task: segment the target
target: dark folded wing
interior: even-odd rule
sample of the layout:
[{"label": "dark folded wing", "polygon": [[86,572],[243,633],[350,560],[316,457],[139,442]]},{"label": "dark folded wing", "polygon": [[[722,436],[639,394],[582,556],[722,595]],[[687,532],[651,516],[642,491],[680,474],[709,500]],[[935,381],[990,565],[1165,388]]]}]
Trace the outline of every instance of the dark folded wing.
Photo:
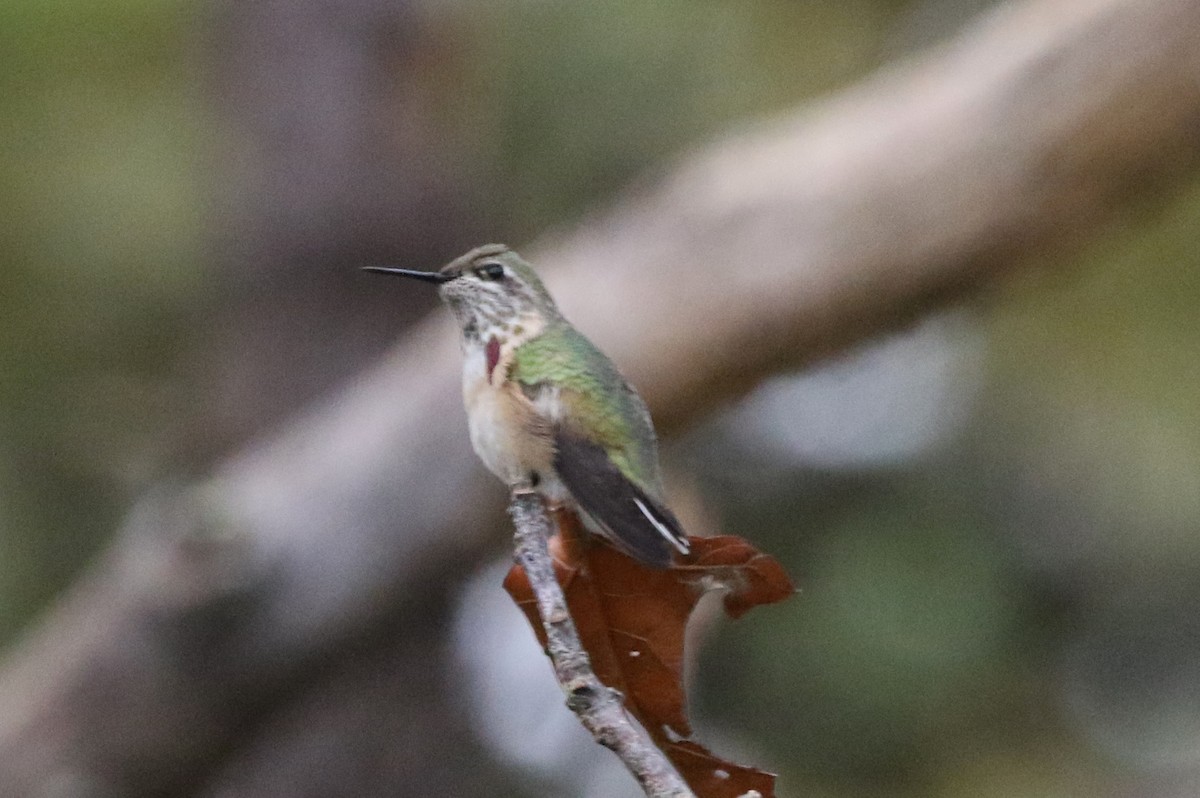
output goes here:
[{"label": "dark folded wing", "polygon": [[666,568],[671,564],[672,549],[685,553],[689,550],[687,537],[674,515],[623,474],[600,445],[560,428],[555,435],[556,448],[554,466],[560,479],[582,510],[604,528],[609,539],[620,548],[646,565],[657,568]]}]

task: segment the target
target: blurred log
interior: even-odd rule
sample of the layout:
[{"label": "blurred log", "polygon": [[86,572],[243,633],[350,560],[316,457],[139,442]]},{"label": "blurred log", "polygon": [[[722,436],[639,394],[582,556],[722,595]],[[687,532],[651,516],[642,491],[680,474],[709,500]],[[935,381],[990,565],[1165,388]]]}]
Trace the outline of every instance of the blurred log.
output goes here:
[{"label": "blurred log", "polygon": [[451,248],[471,246],[479,223],[471,211],[470,182],[461,165],[466,159],[430,111],[431,77],[464,57],[446,30],[455,24],[453,15],[410,0],[266,0],[252,3],[219,2],[203,37],[206,86],[222,129],[219,171],[210,181],[213,221],[211,259],[218,293],[196,308],[199,341],[187,364],[193,375],[193,401],[172,454],[196,472],[263,429],[278,425],[291,414],[377,358],[402,329],[424,315],[435,302],[431,295],[391,296],[364,286],[354,271],[359,264],[392,262],[400,254],[422,263]]},{"label": "blurred log", "polygon": [[[544,267],[567,315],[611,353],[646,396],[661,424],[676,430],[776,370],[801,365],[987,287],[1023,262],[1046,264],[1146,198],[1157,198],[1192,174],[1200,151],[1200,7],[1189,0],[1071,0],[1006,6],[951,43],[795,115],[733,135],[689,156],[664,178],[574,231],[527,253]],[[458,357],[451,324],[440,315],[414,330],[387,360],[267,440],[230,458],[199,483],[162,489],[139,502],[110,553],[11,655],[0,677],[0,778],[11,795],[141,795],[194,793],[230,760],[258,763],[211,787],[231,796],[246,785],[295,784],[295,769],[321,766],[266,720],[329,689],[329,676],[389,643],[423,657],[446,607],[421,596],[441,596],[488,542],[499,542],[503,491],[485,478],[468,450],[457,386]],[[426,791],[429,783],[381,779],[355,795]],[[379,712],[420,723],[431,702],[398,700]],[[311,719],[331,742],[345,732],[345,718],[317,713]],[[467,795],[472,788],[446,772],[441,792]],[[446,712],[464,712],[443,689],[436,705]]]}]

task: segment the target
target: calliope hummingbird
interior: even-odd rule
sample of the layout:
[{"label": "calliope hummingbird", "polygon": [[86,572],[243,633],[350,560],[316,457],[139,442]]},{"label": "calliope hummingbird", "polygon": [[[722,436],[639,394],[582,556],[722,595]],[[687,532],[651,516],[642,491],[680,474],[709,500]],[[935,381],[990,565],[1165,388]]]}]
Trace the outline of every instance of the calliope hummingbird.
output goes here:
[{"label": "calliope hummingbird", "polygon": [[368,266],[367,271],[398,275],[434,283],[460,324],[463,355],[463,391],[472,445],[485,466],[510,487],[532,485],[551,506],[574,510],[588,529],[648,566],[663,568],[670,566],[673,551],[688,553],[689,541],[672,512],[665,506],[654,429],[644,402],[607,357],[563,317],[549,293],[529,264],[507,246],[491,244],[474,249],[435,272]]}]

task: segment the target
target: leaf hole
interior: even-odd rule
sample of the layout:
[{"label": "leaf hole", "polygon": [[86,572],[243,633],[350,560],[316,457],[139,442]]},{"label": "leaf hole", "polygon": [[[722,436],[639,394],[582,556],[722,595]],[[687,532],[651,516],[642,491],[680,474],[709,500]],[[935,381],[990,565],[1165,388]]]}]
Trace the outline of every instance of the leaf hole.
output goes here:
[{"label": "leaf hole", "polygon": [[678,733],[668,725],[664,724],[661,728],[665,737],[672,743],[676,743],[685,740],[686,738]]}]

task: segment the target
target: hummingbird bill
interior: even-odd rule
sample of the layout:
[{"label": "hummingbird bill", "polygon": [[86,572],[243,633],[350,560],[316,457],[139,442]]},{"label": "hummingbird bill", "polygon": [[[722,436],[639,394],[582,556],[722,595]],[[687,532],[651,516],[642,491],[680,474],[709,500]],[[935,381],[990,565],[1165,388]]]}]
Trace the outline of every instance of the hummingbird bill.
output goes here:
[{"label": "hummingbird bill", "polygon": [[364,270],[433,283],[459,323],[463,358],[462,384],[472,446],[484,465],[509,487],[532,486],[550,506],[575,511],[586,528],[649,567],[669,568],[675,553],[689,553],[688,537],[665,503],[655,433],[647,406],[607,357],[565,319],[532,267],[505,245],[491,244],[476,248],[434,272],[385,267],[368,267]]}]

